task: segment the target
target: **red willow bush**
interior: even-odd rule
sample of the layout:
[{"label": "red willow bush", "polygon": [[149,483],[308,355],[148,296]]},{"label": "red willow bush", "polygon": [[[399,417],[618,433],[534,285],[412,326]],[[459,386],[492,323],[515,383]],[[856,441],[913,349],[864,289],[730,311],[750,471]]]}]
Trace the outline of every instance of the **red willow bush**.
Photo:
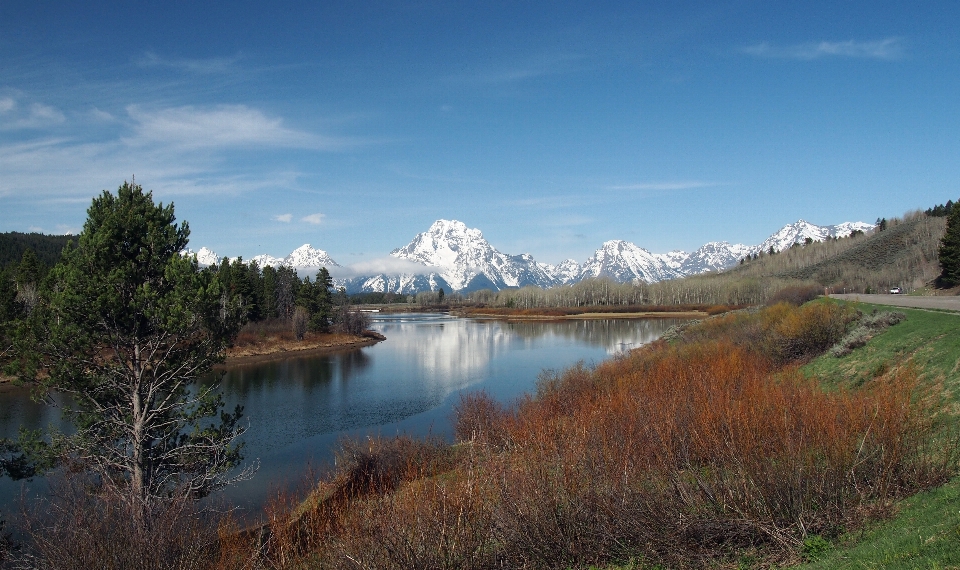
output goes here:
[{"label": "red willow bush", "polygon": [[[466,395],[456,408],[455,432],[461,443],[445,452],[387,440],[369,443],[364,460],[345,461],[305,518],[303,505],[274,517],[277,526],[269,552],[298,552],[294,557],[267,557],[277,566],[380,568],[538,568],[579,567],[636,557],[677,566],[699,565],[750,549],[772,560],[792,558],[807,534],[833,535],[858,525],[870,509],[882,509],[895,498],[944,481],[955,465],[955,445],[944,445],[931,419],[932,398],[924,398],[910,369],[880,378],[856,391],[825,391],[787,362],[807,359],[842,332],[854,313],[839,306],[823,303],[798,308],[781,304],[758,312],[718,317],[684,331],[683,340],[671,345],[662,342],[590,369],[580,366],[541,378],[537,393],[506,409],[484,394]],[[280,527],[297,520],[299,532],[311,527],[309,545],[291,549],[298,541]],[[384,482],[362,487],[350,481]]]}]

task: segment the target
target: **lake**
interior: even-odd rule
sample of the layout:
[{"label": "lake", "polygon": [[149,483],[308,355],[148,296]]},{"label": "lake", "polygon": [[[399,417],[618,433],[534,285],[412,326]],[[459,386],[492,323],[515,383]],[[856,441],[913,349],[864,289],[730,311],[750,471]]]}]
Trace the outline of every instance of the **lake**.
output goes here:
[{"label": "lake", "polygon": [[[534,389],[542,370],[561,370],[582,361],[589,365],[655,340],[680,319],[615,319],[512,322],[458,318],[436,313],[375,314],[371,327],[388,338],[374,346],[331,354],[302,357],[228,368],[219,381],[228,410],[242,404],[248,431],[243,435],[245,460],[260,463],[255,477],[223,491],[227,503],[254,510],[279,491],[298,485],[309,464],[319,469],[331,463],[338,439],[349,436],[412,434],[451,437],[451,410],[463,393],[482,389],[505,404]],[[56,411],[30,402],[25,390],[7,387],[0,391],[0,437],[15,437],[19,427],[38,428],[60,421]],[[0,511],[8,512],[21,484],[0,479]],[[42,481],[28,486],[29,491],[42,488]]]}]

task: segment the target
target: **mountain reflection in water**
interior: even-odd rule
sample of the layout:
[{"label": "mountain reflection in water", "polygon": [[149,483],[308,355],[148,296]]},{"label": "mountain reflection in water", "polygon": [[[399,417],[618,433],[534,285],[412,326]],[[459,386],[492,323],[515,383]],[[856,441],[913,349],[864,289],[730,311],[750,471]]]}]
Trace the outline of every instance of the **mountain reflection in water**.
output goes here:
[{"label": "mountain reflection in water", "polygon": [[[224,499],[230,504],[256,509],[279,490],[298,484],[309,462],[318,467],[332,461],[332,451],[340,437],[377,433],[388,436],[400,433],[449,437],[451,430],[450,413],[461,392],[483,389],[504,403],[534,389],[539,375],[544,369],[559,370],[581,361],[589,365],[654,340],[680,319],[527,321],[513,322],[462,319],[436,314],[375,315],[372,327],[388,339],[374,346],[334,354],[300,357],[228,368],[219,379],[227,410],[241,404],[248,429],[243,438],[246,461],[259,461],[260,468],[254,479],[226,489]],[[39,406],[24,403],[24,392],[0,392],[0,432],[0,437],[15,437],[19,426],[40,428],[58,419]],[[19,485],[0,481],[0,510],[5,510]],[[217,382],[219,374],[204,380],[208,383]]]}]

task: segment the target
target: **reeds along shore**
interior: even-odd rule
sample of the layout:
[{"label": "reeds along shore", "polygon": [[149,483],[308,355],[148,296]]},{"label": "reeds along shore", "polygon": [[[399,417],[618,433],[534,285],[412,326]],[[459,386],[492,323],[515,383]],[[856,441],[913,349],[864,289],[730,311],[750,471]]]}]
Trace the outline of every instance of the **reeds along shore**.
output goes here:
[{"label": "reeds along shore", "polygon": [[508,407],[482,393],[465,396],[455,410],[456,445],[398,437],[344,443],[336,469],[306,496],[281,498],[267,510],[267,523],[256,533],[236,533],[238,526],[223,526],[218,568],[568,568],[633,560],[691,568],[748,554],[773,563],[796,560],[803,542],[813,536],[831,537],[856,527],[899,497],[946,481],[956,460],[955,446],[944,444],[932,418],[932,399],[920,390],[909,367],[875,379],[855,391],[823,390],[796,367],[838,342],[857,315],[853,309],[822,301],[798,307],[781,304],[756,312],[728,314],[682,330],[674,338],[591,368],[581,366],[542,377],[537,392]]}]

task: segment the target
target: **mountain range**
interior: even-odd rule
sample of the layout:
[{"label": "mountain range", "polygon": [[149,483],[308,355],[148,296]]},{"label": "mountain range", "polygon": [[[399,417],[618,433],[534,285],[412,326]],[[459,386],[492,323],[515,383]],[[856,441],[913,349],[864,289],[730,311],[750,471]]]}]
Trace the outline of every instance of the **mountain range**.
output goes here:
[{"label": "mountain range", "polygon": [[[341,267],[328,253],[305,244],[282,259],[264,254],[252,258],[261,266],[288,266],[302,272],[312,272],[322,266],[332,270],[335,286],[344,288],[350,293],[375,291],[380,292],[409,293],[441,289],[464,292],[487,288],[494,290],[531,285],[546,287],[575,283],[587,278],[606,277],[619,282],[654,282],[725,269],[736,264],[745,257],[773,250],[780,251],[809,240],[816,241],[847,236],[854,231],[872,231],[875,225],[862,222],[850,222],[829,226],[820,226],[801,220],[785,226],[758,245],[731,244],[727,242],[709,242],[691,253],[677,250],[659,255],[624,240],[608,240],[589,258],[581,264],[570,258],[554,265],[537,262],[530,254],[511,255],[500,252],[484,239],[481,230],[468,228],[464,223],[454,220],[436,220],[428,230],[415,236],[410,243],[391,252],[392,257],[409,262],[403,272],[338,278],[335,268]],[[196,253],[200,265],[219,264],[220,258],[206,247]]]}]

